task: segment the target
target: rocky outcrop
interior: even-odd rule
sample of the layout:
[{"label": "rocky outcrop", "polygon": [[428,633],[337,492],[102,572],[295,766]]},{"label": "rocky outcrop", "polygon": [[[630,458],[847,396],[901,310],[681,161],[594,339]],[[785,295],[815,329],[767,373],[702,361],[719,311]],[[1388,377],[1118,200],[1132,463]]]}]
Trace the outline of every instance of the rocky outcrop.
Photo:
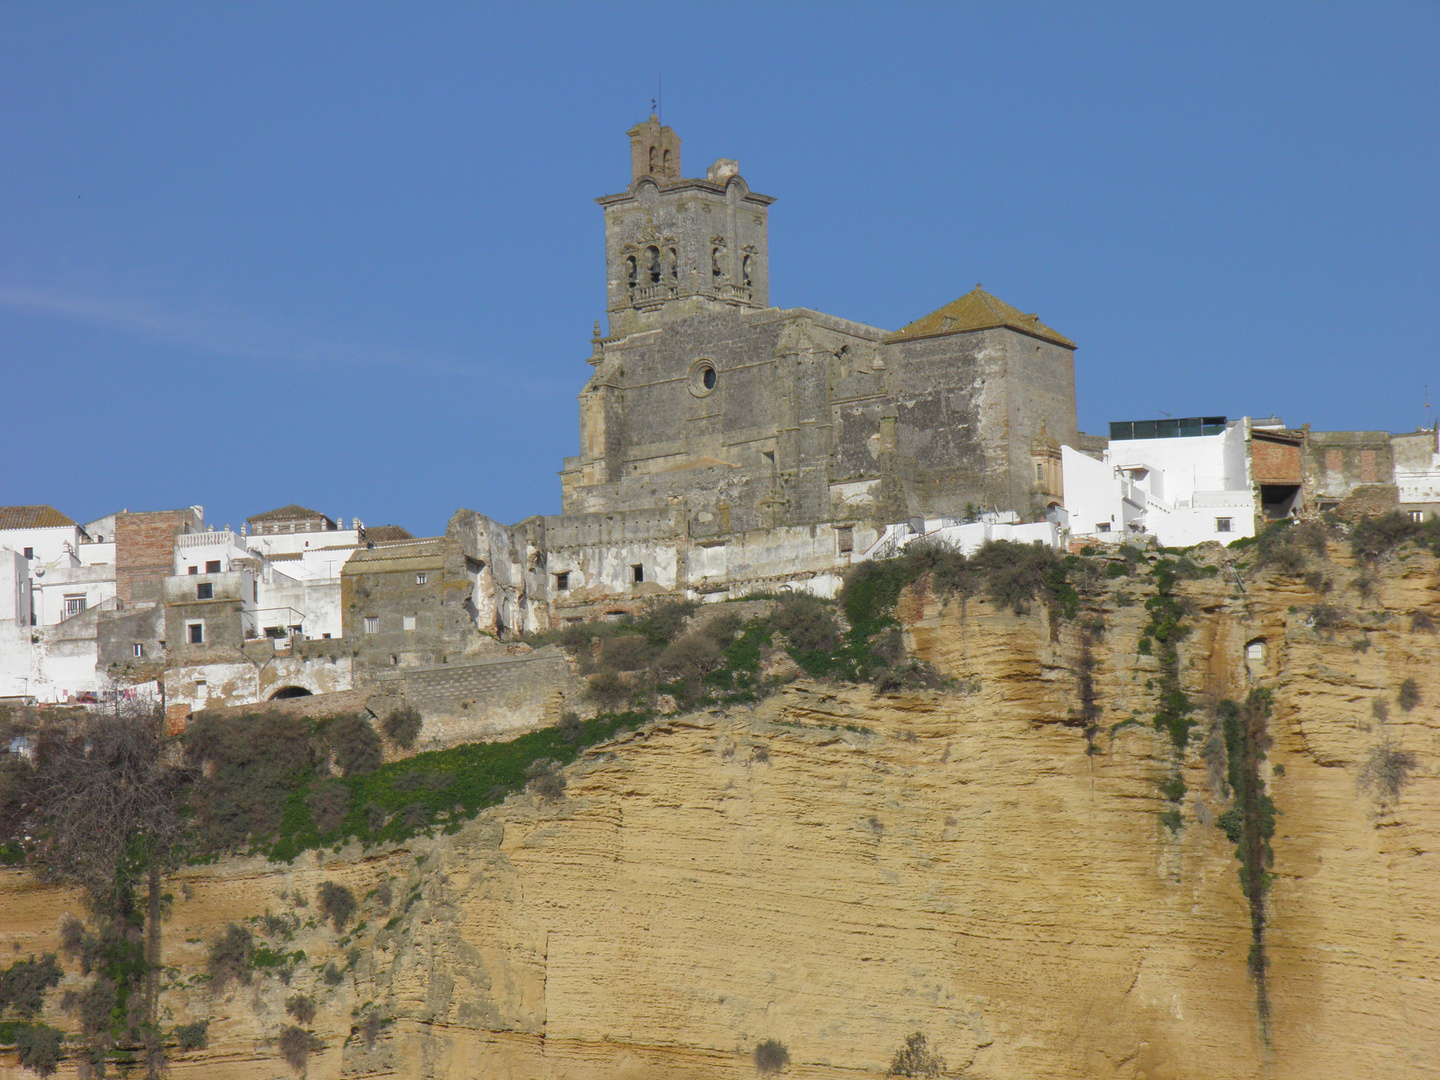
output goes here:
[{"label": "rocky outcrop", "polygon": [[[991,1078],[1424,1077],[1440,1074],[1440,871],[1433,837],[1440,835],[1440,640],[1412,612],[1440,615],[1440,575],[1430,555],[1397,556],[1364,596],[1357,569],[1333,552],[1327,593],[1287,578],[1246,584],[1218,554],[1213,575],[1177,582],[1173,592],[1189,610],[1175,668],[1195,722],[1183,751],[1152,726],[1165,661],[1142,651],[1154,611],[1155,575],[1090,580],[1074,620],[908,590],[899,605],[911,649],[953,680],[947,690],[891,695],[798,682],[753,708],[667,718],[591,751],[569,771],[565,798],[552,804],[516,796],[451,834],[387,852],[320,852],[286,868],[248,859],[189,869],[178,881],[166,956],[184,972],[163,998],[173,1020],[212,1016],[211,1049],[180,1056],[172,1075],[247,1078],[285,1075],[273,1043],[289,992],[315,992],[324,1049],[309,1059],[310,1077],[750,1078],[757,1042],[783,1042],[796,1078],[881,1076],[909,1033],[922,1030],[954,1075]],[[1257,686],[1272,692],[1255,774],[1277,811],[1258,913],[1242,887],[1235,843],[1221,826],[1236,804],[1218,701],[1243,699]],[[286,985],[262,974],[217,1002],[193,976],[219,927],[270,910],[301,922],[282,949],[305,951]],[[64,896],[6,872],[0,937],[24,952],[52,948]],[[362,901],[361,925],[342,934],[311,919],[322,880],[345,882]],[[1251,953],[1261,919],[1266,993],[1262,1010]],[[371,1045],[357,1027],[370,1009],[386,1019]],[[1398,695],[1408,679],[1420,703],[1403,709]]]}]

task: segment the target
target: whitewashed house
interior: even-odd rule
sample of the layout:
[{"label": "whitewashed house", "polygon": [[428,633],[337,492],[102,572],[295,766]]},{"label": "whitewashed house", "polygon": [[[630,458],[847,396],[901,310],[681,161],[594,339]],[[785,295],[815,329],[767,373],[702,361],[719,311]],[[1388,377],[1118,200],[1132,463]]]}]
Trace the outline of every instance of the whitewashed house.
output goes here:
[{"label": "whitewashed house", "polygon": [[1255,533],[1256,503],[1248,450],[1250,418],[1227,422],[1224,416],[1112,423],[1109,446],[1098,460],[1069,446],[1062,447],[1064,502],[1071,538],[1116,542],[1151,535],[1163,546],[1182,547],[1213,540],[1224,544]]}]

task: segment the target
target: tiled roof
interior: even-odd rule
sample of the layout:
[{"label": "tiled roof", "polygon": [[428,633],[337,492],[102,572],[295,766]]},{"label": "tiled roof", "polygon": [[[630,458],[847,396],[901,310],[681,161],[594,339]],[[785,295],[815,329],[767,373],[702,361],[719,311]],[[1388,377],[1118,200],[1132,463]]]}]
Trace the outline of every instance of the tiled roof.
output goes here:
[{"label": "tiled roof", "polygon": [[74,527],[77,523],[62,513],[47,505],[0,507],[0,530],[63,527]]},{"label": "tiled roof", "polygon": [[383,525],[372,527],[366,527],[365,532],[366,540],[377,543],[393,541],[414,539],[413,535],[401,526],[395,525]]},{"label": "tiled roof", "polygon": [[1011,305],[987,293],[978,284],[973,290],[947,305],[889,335],[886,340],[891,342],[996,328],[1008,328],[1070,348],[1076,347],[1074,342],[1040,322],[1037,315],[1023,313]]},{"label": "tiled roof", "polygon": [[249,523],[266,523],[311,520],[319,518],[327,521],[331,520],[327,516],[316,511],[293,504],[246,518]]}]

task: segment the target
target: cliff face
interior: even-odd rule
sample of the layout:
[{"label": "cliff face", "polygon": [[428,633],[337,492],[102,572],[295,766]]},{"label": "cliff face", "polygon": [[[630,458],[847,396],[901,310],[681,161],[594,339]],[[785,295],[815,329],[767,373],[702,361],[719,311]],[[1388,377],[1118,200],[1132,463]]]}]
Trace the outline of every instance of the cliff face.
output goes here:
[{"label": "cliff face", "polygon": [[[221,926],[271,909],[308,919],[320,881],[346,882],[363,899],[358,930],[301,925],[285,948],[306,950],[287,987],[262,975],[213,1004],[204,985],[176,985],[163,999],[175,1021],[213,1015],[210,1049],[179,1056],[172,1075],[255,1079],[287,1074],[273,1046],[289,992],[315,992],[323,1049],[309,1060],[310,1077],[750,1078],[758,1041],[782,1041],[796,1077],[880,1076],[909,1033],[922,1030],[954,1074],[989,1078],[1422,1077],[1440,1076],[1440,872],[1433,838],[1440,833],[1440,637],[1412,624],[1412,612],[1440,614],[1440,575],[1430,555],[1394,556],[1369,597],[1355,588],[1356,569],[1333,551],[1326,596],[1288,578],[1241,585],[1231,570],[1174,584],[1172,595],[1190,610],[1172,673],[1195,706],[1185,749],[1151,727],[1168,667],[1154,638],[1155,575],[1096,580],[1081,590],[1081,615],[1055,625],[1043,608],[1018,616],[981,599],[946,600],[912,587],[899,604],[911,649],[957,681],[948,690],[894,695],[797,683],[753,709],[670,718],[593,751],[571,769],[565,798],[551,805],[515,797],[452,834],[386,853],[326,852],[285,868],[247,859],[186,871],[167,928],[167,961],[194,972]],[[1253,724],[1254,776],[1276,809],[1267,879],[1247,897],[1226,814],[1240,802],[1216,701],[1244,699],[1255,686],[1272,691],[1271,714]],[[72,899],[8,871],[0,881],[1,937],[25,951],[53,948],[58,915]],[[389,1020],[371,1046],[352,1030],[369,1007]],[[1406,710],[1398,697],[1408,678],[1420,701]],[[1260,995],[1252,949],[1258,938],[1265,986]],[[321,976],[325,962],[346,970],[334,986]]]}]

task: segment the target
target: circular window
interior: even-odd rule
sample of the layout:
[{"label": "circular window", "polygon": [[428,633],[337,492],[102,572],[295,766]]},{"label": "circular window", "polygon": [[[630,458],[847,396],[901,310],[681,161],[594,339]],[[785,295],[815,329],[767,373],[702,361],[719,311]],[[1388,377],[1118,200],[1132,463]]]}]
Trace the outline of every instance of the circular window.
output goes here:
[{"label": "circular window", "polygon": [[707,359],[702,359],[695,362],[691,367],[688,379],[688,389],[694,396],[701,397],[706,396],[714,390],[718,381],[718,376],[716,368],[713,362]]}]

